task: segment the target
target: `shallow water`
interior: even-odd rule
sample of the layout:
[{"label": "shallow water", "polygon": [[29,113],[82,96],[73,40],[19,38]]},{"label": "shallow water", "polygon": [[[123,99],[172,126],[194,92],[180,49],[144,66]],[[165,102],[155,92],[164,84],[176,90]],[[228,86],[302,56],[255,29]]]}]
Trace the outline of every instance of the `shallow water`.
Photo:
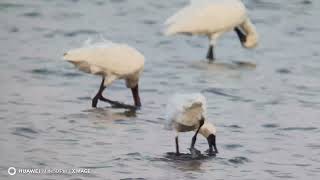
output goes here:
[{"label": "shallow water", "polygon": [[[0,5],[0,73],[1,89],[0,106],[0,179],[192,179],[318,179],[320,175],[320,127],[319,123],[320,111],[320,84],[319,39],[320,25],[317,20],[320,15],[320,3],[315,0],[294,0],[290,1],[262,0],[250,0],[246,1],[249,12],[259,32],[261,41],[257,49],[249,50],[241,48],[235,34],[229,33],[219,40],[216,52],[218,59],[216,64],[207,64],[204,59],[208,44],[207,38],[187,36],[166,37],[162,35],[164,20],[178,9],[187,4],[186,0],[164,0],[160,1],[142,0],[96,0],[92,1],[74,0],[61,1],[57,0],[28,1],[18,0],[1,0]],[[147,61],[140,85],[143,108],[137,112],[126,110],[109,108],[107,104],[101,103],[97,109],[90,108],[91,98],[96,92],[101,78],[79,72],[71,65],[61,60],[64,52],[71,48],[77,47],[89,37],[101,36],[117,42],[125,42],[135,47],[145,54]],[[168,96],[174,92],[195,92],[200,91],[208,98],[208,119],[216,125],[218,130],[217,141],[219,152],[216,157],[200,159],[176,159],[166,153],[174,151],[174,134],[165,130],[162,125],[165,115],[164,109]],[[8,176],[7,169],[11,166],[23,168],[90,168],[91,174],[49,174]],[[132,100],[131,94],[123,82],[117,82],[105,93],[108,97],[131,104]],[[180,148],[183,153],[188,153],[192,132],[180,135]],[[208,148],[205,138],[199,137],[196,146],[203,152]]]}]

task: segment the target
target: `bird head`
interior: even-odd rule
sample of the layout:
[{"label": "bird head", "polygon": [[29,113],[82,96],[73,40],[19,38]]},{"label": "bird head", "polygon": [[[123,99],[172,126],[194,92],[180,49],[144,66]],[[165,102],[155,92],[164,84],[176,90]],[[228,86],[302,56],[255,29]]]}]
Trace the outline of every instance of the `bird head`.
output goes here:
[{"label": "bird head", "polygon": [[258,34],[255,27],[252,23],[250,19],[248,17],[244,22],[237,27],[234,28],[234,29],[236,32],[243,47],[248,48],[253,48],[257,46],[258,42]]},{"label": "bird head", "polygon": [[[207,139],[209,147],[208,153],[210,154],[214,154],[218,153],[218,151],[216,145],[216,129],[214,125],[207,121],[205,121],[205,122],[200,129],[199,132],[202,135]],[[213,150],[214,148],[214,152]]]}]

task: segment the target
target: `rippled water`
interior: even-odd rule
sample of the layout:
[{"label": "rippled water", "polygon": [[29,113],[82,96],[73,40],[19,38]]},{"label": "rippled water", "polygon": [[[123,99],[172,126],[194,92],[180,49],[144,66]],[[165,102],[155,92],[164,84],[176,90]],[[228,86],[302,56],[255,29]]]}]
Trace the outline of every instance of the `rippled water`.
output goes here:
[{"label": "rippled water", "polygon": [[[289,1],[265,0],[249,0],[245,2],[260,35],[260,46],[254,50],[246,50],[241,47],[234,33],[229,33],[220,40],[216,50],[217,64],[207,64],[204,59],[208,45],[205,37],[166,37],[162,35],[164,19],[186,4],[188,0],[164,0],[160,1],[146,0],[94,0],[90,1],[78,0],[41,0],[36,1],[10,0],[1,0],[0,5],[0,79],[1,83],[0,114],[0,179],[193,179],[317,179],[320,175],[320,131],[319,127],[320,109],[320,63],[319,59],[320,5],[317,0],[293,0]],[[143,108],[136,112],[120,109],[113,109],[100,102],[98,110],[90,108],[91,98],[96,92],[101,78],[79,72],[71,65],[61,60],[62,54],[70,48],[77,47],[89,37],[101,36],[117,42],[125,42],[135,47],[145,54],[147,60],[144,73],[140,83]],[[201,91],[208,99],[208,117],[218,127],[217,143],[220,153],[215,157],[196,159],[174,159],[169,153],[175,151],[173,133],[163,129],[164,107],[171,92],[191,91]],[[91,174],[23,175],[8,176],[7,169],[11,166],[22,168],[91,168]],[[124,82],[116,82],[105,94],[114,99],[132,103],[131,92],[125,88]],[[180,148],[185,154],[190,143],[191,133],[187,133],[180,136]],[[206,139],[199,137],[197,147],[203,151],[207,149]],[[244,64],[236,64],[232,61],[248,62]]]}]

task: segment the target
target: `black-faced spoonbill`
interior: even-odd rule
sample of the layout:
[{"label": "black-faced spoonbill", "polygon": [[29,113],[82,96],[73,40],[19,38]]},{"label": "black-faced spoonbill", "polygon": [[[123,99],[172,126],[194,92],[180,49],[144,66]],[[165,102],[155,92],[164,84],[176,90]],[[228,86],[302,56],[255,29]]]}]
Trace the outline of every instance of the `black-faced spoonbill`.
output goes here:
[{"label": "black-faced spoonbill", "polygon": [[139,94],[138,86],[139,78],[143,70],[144,66],[144,56],[140,52],[133,48],[125,44],[121,44],[115,43],[108,41],[96,43],[80,48],[74,49],[69,51],[64,54],[64,59],[73,64],[82,71],[93,74],[102,76],[102,81],[99,89],[92,101],[92,107],[96,107],[99,99],[100,100],[116,105],[119,105],[120,103],[108,99],[102,96],[102,93],[106,87],[110,85],[114,81],[120,79],[124,79],[126,82],[126,86],[131,89],[135,106],[140,108],[141,104]]},{"label": "black-faced spoonbill", "polygon": [[257,46],[258,40],[258,34],[254,26],[248,16],[244,4],[239,0],[191,0],[190,4],[180,10],[172,16],[167,19],[165,23],[167,25],[167,29],[165,30],[165,34],[168,35],[184,34],[189,35],[204,35],[208,37],[210,42],[209,48],[207,54],[207,59],[211,62],[215,60],[215,56],[214,49],[217,40],[220,36],[226,32],[233,30],[235,31],[243,47],[248,48],[253,48]]},{"label": "black-faced spoonbill", "polygon": [[179,155],[180,153],[179,148],[178,137],[178,133],[181,132],[196,131],[192,139],[190,149],[192,155],[196,153],[197,154],[201,152],[194,148],[198,132],[207,139],[209,147],[209,154],[213,154],[218,153],[216,145],[216,129],[214,125],[209,122],[206,118],[206,99],[202,94],[198,93],[191,93],[189,94],[176,94],[171,97],[167,105],[166,127],[171,130],[175,130],[177,134],[175,138],[176,148],[176,154]]}]

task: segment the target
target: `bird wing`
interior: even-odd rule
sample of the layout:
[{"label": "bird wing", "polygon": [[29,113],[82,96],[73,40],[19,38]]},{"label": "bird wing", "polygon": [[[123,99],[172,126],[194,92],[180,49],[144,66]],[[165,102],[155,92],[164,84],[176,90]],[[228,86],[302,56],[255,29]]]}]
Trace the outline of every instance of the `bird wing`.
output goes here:
[{"label": "bird wing", "polygon": [[198,10],[200,10],[208,4],[214,0],[191,0],[189,4],[180,10],[170,17],[165,21],[165,25],[169,25],[173,23],[175,23],[179,21],[185,19],[189,19],[186,17],[191,16],[194,14],[198,14],[195,12]]},{"label": "bird wing", "polygon": [[74,49],[69,51],[64,55],[64,59],[72,63],[81,70],[88,73],[108,75],[113,74],[121,76],[126,76],[143,70],[144,64],[144,57],[141,53],[125,44],[114,44],[116,43],[108,44],[99,43],[91,45],[85,47]]},{"label": "bird wing", "polygon": [[198,121],[202,119],[202,117],[206,118],[206,103],[205,98],[203,95],[196,93],[192,93],[194,94],[177,94],[172,96],[167,106],[167,122],[166,127],[168,128],[172,128],[172,126],[176,123],[186,126],[193,126],[198,124]]},{"label": "bird wing", "polygon": [[242,2],[238,0],[217,1],[215,0],[200,0],[199,2],[193,1],[187,6],[182,9],[172,16],[168,18],[166,22],[167,28],[164,34],[171,35],[182,33],[199,34],[207,34],[214,33],[222,31],[227,31],[231,30],[234,26],[238,26],[240,24],[245,20],[246,16],[246,11],[244,6]]},{"label": "bird wing", "polygon": [[197,125],[200,120],[203,119],[204,108],[203,107],[201,102],[195,102],[190,106],[185,107],[183,112],[180,115],[177,120],[178,123],[188,126],[192,126]]}]

